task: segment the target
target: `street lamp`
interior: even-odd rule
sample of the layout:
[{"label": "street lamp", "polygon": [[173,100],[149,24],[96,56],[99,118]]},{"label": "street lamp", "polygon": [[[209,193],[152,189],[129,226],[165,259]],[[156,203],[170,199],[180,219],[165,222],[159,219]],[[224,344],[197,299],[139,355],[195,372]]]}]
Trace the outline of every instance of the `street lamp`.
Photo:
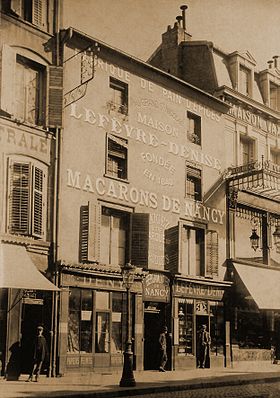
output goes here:
[{"label": "street lamp", "polygon": [[119,384],[120,387],[132,387],[136,386],[136,384],[133,373],[133,354],[132,350],[131,327],[131,295],[130,290],[132,285],[134,281],[136,267],[129,263],[124,264],[126,265],[121,266],[123,282],[124,287],[126,288],[127,298],[127,316],[126,323],[127,321],[126,334],[126,344],[124,353],[124,357],[123,370],[122,377]]}]

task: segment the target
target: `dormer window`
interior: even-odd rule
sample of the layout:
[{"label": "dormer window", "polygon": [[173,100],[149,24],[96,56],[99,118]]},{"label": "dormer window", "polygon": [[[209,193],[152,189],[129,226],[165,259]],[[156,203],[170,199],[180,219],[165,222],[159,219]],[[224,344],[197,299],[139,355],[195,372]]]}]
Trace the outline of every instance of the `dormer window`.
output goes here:
[{"label": "dormer window", "polygon": [[269,88],[269,97],[270,107],[275,110],[276,110],[280,107],[278,106],[279,100],[279,96],[280,98],[279,91],[279,87],[275,84],[271,82],[270,81]]},{"label": "dormer window", "polygon": [[247,96],[251,95],[251,71],[247,68],[241,65],[240,64],[239,75],[239,91],[243,94]]}]

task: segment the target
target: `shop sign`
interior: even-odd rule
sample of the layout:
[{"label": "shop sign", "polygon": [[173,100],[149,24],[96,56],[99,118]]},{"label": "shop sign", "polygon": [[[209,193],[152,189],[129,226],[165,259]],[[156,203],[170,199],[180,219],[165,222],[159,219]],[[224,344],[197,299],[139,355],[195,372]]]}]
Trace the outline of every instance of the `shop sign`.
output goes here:
[{"label": "shop sign", "polygon": [[149,273],[146,277],[143,282],[143,300],[145,301],[164,302],[169,302],[170,300],[170,293],[169,278],[162,274],[158,273]]},{"label": "shop sign", "polygon": [[217,286],[200,284],[199,283],[195,283],[188,281],[176,281],[174,287],[174,294],[178,296],[179,295],[184,297],[203,298],[218,300],[222,299],[224,293],[223,289]]},{"label": "shop sign", "polygon": [[43,305],[44,304],[43,299],[39,299],[27,297],[26,297],[22,299],[22,303],[25,304],[39,305]]}]

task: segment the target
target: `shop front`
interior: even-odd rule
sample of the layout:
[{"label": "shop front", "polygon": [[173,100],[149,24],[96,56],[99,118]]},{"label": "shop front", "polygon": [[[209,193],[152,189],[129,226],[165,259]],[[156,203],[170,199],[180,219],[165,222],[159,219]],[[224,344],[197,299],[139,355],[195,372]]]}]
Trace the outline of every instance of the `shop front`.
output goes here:
[{"label": "shop front", "polygon": [[209,349],[210,359],[209,367],[220,367],[225,366],[226,346],[229,346],[229,326],[225,318],[225,309],[223,299],[225,289],[229,288],[231,284],[227,282],[204,282],[189,278],[175,276],[173,284],[173,307],[174,337],[173,346],[174,369],[181,369],[194,368],[198,366],[198,333],[202,325],[206,325],[207,330],[210,334],[211,342]]},{"label": "shop front", "polygon": [[[61,283],[62,287],[60,309],[59,334],[59,372],[63,374],[71,372],[95,371],[108,370],[106,371],[121,370],[123,363],[123,354],[126,339],[127,299],[120,270],[107,270],[92,266],[85,270],[74,267],[65,267],[61,275]],[[141,279],[136,277],[131,290],[131,315],[134,361],[134,369],[141,369],[143,317],[142,304],[142,284]]]},{"label": "shop front", "polygon": [[167,326],[169,333],[167,337],[167,351],[168,361],[165,369],[171,369],[171,334],[170,311],[170,280],[167,274],[162,273],[150,270],[143,282],[144,319],[144,370],[154,370],[159,368],[159,336],[163,326]]}]

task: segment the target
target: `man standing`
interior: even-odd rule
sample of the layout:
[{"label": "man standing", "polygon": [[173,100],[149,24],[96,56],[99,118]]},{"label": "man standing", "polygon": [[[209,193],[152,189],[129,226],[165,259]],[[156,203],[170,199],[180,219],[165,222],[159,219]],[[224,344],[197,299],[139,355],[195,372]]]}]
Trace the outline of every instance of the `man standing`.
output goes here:
[{"label": "man standing", "polygon": [[42,365],[46,357],[48,349],[47,350],[47,345],[45,337],[43,335],[43,328],[42,326],[38,326],[37,331],[38,329],[38,334],[36,338],[34,346],[33,367],[31,372],[27,381],[33,381],[33,377],[35,374],[35,382],[39,382],[38,381],[40,374]]},{"label": "man standing", "polygon": [[210,334],[207,330],[207,329],[206,325],[202,325],[201,328],[198,333],[197,347],[198,349],[198,366],[201,368],[205,368],[206,361],[208,358],[209,362],[209,368],[210,366],[210,357],[209,355],[211,339]]},{"label": "man standing", "polygon": [[164,372],[165,372],[165,368],[164,370],[168,357],[167,359],[167,346],[166,335],[168,330],[166,326],[165,325],[162,329],[162,331],[160,334],[159,338],[160,354],[160,362],[159,371]]}]

